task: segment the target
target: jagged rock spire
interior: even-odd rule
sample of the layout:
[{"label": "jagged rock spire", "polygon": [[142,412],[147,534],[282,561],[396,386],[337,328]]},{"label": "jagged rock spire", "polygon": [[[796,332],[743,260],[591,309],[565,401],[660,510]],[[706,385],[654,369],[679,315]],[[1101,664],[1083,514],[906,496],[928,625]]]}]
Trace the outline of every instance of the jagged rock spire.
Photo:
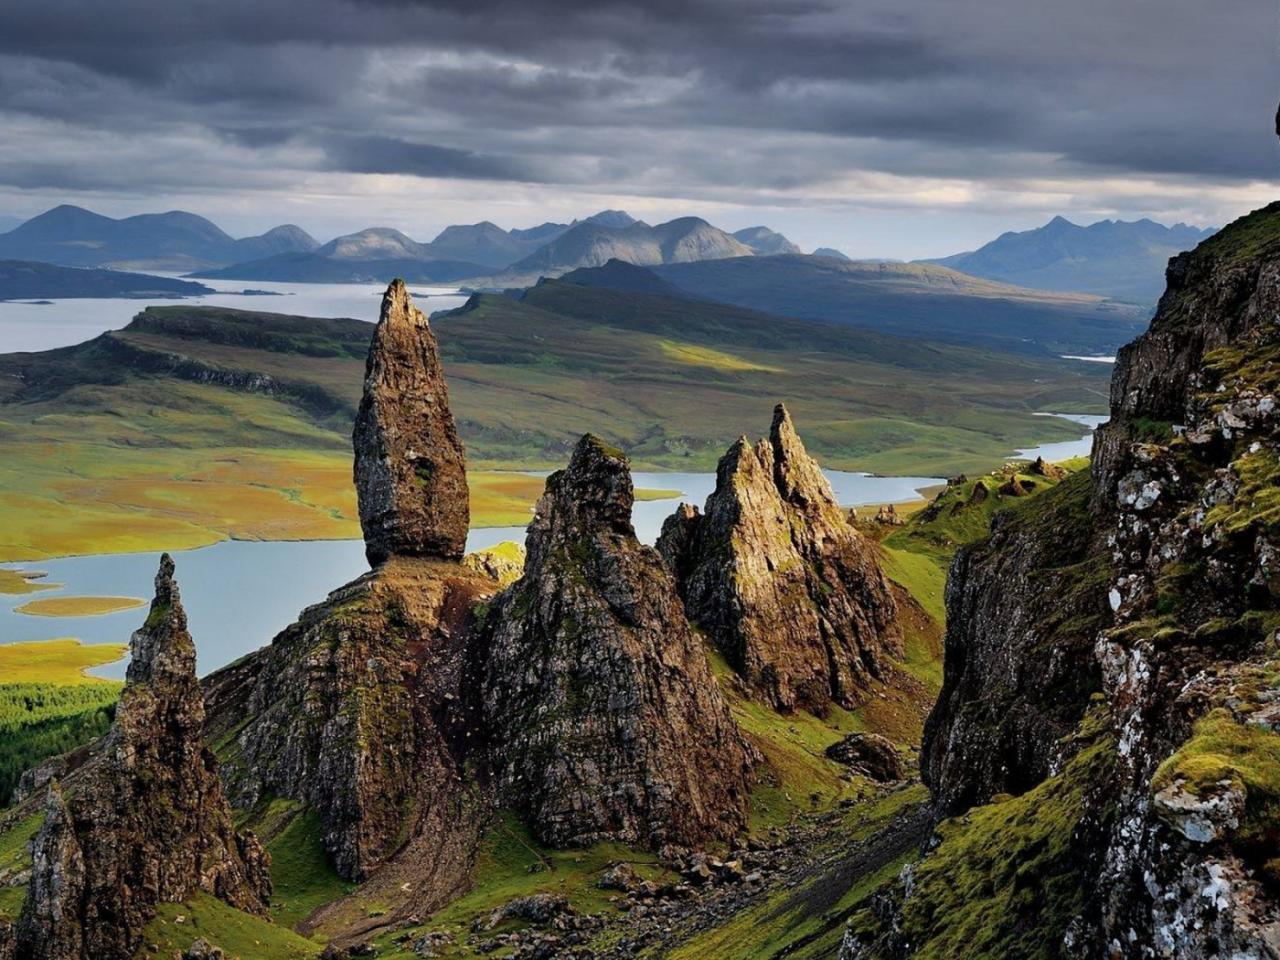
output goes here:
[{"label": "jagged rock spire", "polygon": [[707,500],[704,515],[684,506],[665,525],[657,548],[677,577],[688,615],[713,638],[737,671],[769,702],[782,710],[803,707],[822,712],[830,702],[855,705],[873,679],[884,676],[890,659],[902,654],[896,602],[869,543],[848,523],[817,463],[807,454],[784,404],[776,405],[769,438],[752,445],[744,436],[735,442],[718,464],[716,488]]},{"label": "jagged rock spire", "polygon": [[550,475],[528,534],[524,576],[502,596],[491,616],[493,625],[485,672],[482,712],[491,744],[490,761],[502,801],[523,810],[538,837],[553,844],[578,844],[609,838],[660,847],[669,843],[691,845],[735,835],[744,825],[753,751],[743,741],[717,685],[701,642],[688,624],[672,580],[655,551],[638,543],[629,517],[634,497],[627,458],[595,436],[582,437],[567,468]]},{"label": "jagged rock spire", "polygon": [[367,556],[373,566],[395,555],[460,559],[464,553],[469,521],[469,505],[464,452],[450,408],[447,388],[437,346],[426,316],[414,306],[403,281],[396,279],[386,291],[368,357],[363,395],[354,430],[354,475]]},{"label": "jagged rock spire", "polygon": [[93,762],[78,770],[65,796],[55,781],[50,786],[44,823],[35,841],[31,884],[18,931],[17,957],[44,960],[128,960],[137,951],[142,931],[159,903],[181,901],[202,890],[240,909],[263,914],[270,891],[266,854],[253,836],[236,834],[217,774],[216,762],[203,741],[204,701],[195,672],[195,652],[173,576],[174,562],[165,554],[156,579],[156,595],[145,623],[130,639],[133,658],[112,728]]}]

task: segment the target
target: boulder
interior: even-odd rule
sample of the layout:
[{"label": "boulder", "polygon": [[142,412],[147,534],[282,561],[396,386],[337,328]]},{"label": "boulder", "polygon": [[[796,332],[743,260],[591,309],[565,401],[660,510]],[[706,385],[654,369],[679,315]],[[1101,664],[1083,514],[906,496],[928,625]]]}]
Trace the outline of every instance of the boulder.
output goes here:
[{"label": "boulder", "polygon": [[827,748],[826,755],[836,762],[848,766],[852,771],[879,782],[892,782],[904,779],[905,771],[897,749],[887,738],[874,734],[852,733]]}]

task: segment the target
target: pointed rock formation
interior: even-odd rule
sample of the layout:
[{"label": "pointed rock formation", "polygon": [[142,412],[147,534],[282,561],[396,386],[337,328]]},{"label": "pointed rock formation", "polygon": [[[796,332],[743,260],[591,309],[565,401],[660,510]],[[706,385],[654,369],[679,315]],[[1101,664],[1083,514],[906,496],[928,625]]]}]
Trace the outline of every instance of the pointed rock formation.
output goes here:
[{"label": "pointed rock formation", "polygon": [[396,279],[386,291],[367,362],[364,392],[353,434],[355,453],[354,477],[358,495],[359,513],[369,562],[375,566],[392,556],[431,557],[456,560],[463,557],[469,522],[469,504],[464,451],[455,426],[437,345],[425,315],[413,305],[403,281]]},{"label": "pointed rock formation", "polygon": [[706,501],[705,516],[685,506],[666,522],[657,547],[677,579],[689,617],[715,641],[736,671],[771,704],[783,710],[806,708],[821,712],[831,703],[855,705],[874,679],[885,676],[890,658],[902,656],[902,639],[895,601],[870,544],[845,518],[816,462],[808,456],[783,405],[777,405],[769,439],[753,445],[741,437],[718,464],[716,488]]},{"label": "pointed rock formation", "polygon": [[173,561],[165,554],[156,579],[156,592],[146,624],[131,637],[131,661],[114,724],[94,762],[79,771],[65,798],[55,782],[50,784],[44,824],[35,840],[32,877],[17,936],[17,956],[53,960],[127,960],[135,954],[143,929],[160,903],[181,901],[202,890],[248,912],[263,914],[270,891],[266,854],[253,836],[237,834],[218,779],[216,763],[203,741],[204,703],[195,673],[195,650],[173,576]]},{"label": "pointed rock formation", "polygon": [[744,827],[753,753],[735,726],[699,639],[688,624],[672,579],[654,549],[639,544],[631,523],[633,488],[627,459],[594,436],[581,439],[567,468],[550,476],[528,532],[526,565],[522,578],[502,596],[489,615],[493,628],[485,667],[482,712],[490,741],[489,758],[500,801],[524,811],[538,838],[555,845],[584,844],[606,839],[662,845],[699,845],[708,840],[733,836]]}]

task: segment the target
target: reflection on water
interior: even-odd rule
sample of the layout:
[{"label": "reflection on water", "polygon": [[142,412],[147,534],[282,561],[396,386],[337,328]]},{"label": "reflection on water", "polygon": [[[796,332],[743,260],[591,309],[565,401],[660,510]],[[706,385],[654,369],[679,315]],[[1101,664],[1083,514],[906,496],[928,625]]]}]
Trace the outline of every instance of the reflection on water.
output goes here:
[{"label": "reflection on water", "polygon": [[[174,553],[178,580],[198,651],[200,673],[208,673],[266,644],[276,633],[295,620],[300,611],[368,569],[360,540],[283,542],[232,541]],[[45,571],[49,582],[64,586],[35,596],[96,595],[151,597],[159,552],[77,557],[3,565],[8,568]],[[146,617],[145,609],[91,617],[58,619],[26,616],[13,610],[32,597],[0,595],[0,643],[74,636],[88,643],[125,641]],[[827,472],[839,499],[847,505],[916,499],[919,488],[941,482],[934,478],[871,477],[853,473]],[[636,473],[636,486],[681,491],[680,499],[701,504],[714,485],[714,474]],[[678,499],[637,503],[633,515],[639,538],[652,544]],[[524,541],[523,527],[473,529],[467,541],[472,551],[506,540]],[[93,671],[104,676],[123,677],[124,661]]]}]

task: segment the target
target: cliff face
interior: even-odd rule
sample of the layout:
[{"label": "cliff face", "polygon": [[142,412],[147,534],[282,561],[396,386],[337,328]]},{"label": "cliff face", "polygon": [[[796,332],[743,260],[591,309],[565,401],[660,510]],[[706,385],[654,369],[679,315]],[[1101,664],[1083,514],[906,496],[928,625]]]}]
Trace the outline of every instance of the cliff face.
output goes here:
[{"label": "cliff face", "polygon": [[156,579],[156,593],[146,624],[131,637],[131,661],[114,724],[94,762],[77,773],[65,796],[56,783],[49,785],[44,824],[34,842],[31,885],[17,931],[17,956],[53,960],[126,960],[134,955],[141,931],[159,903],[181,901],[202,890],[250,913],[264,913],[270,890],[266,854],[253,836],[236,834],[218,777],[217,766],[203,739],[204,705],[195,671],[195,649],[187,629],[170,558],[165,555]]},{"label": "cliff face", "polygon": [[998,513],[989,539],[958,551],[947,578],[943,689],[926,723],[921,759],[922,773],[942,814],[956,814],[999,793],[1023,794],[1060,766],[1070,748],[1063,740],[1080,723],[1091,694],[1102,687],[1093,647],[1098,631],[1111,620],[1106,595],[1105,546],[1089,517],[1089,477],[1082,472],[1048,493],[1031,509]]},{"label": "cliff face", "polygon": [[800,707],[822,712],[831,703],[855,706],[873,679],[885,676],[890,660],[903,654],[895,601],[871,547],[845,518],[816,462],[807,455],[784,406],[777,406],[769,438],[752,445],[740,438],[718,464],[716,488],[707,500],[704,514],[685,506],[666,522],[657,547],[675,574],[689,617],[714,640],[736,671],[771,704],[786,711]]},{"label": "cliff face", "polygon": [[359,514],[369,560],[373,566],[394,555],[461,559],[470,522],[464,451],[452,415],[437,345],[425,315],[413,305],[403,281],[397,280],[386,291],[369,355],[363,395],[354,430],[355,465],[354,478],[359,497]]},{"label": "cliff face", "polygon": [[[1169,266],[1169,287],[1148,332],[1122,351],[1113,379],[1111,420],[1097,434],[1089,488],[1072,479],[1012,516],[1000,517],[987,541],[958,554],[949,577],[945,690],[928,724],[923,768],[945,814],[1005,792],[1070,799],[1059,807],[1060,823],[1038,798],[1039,824],[1004,854],[1032,875],[1052,860],[1061,889],[1054,919],[1038,933],[1047,955],[1119,958],[1280,956],[1280,880],[1276,857],[1280,821],[1280,444],[1280,204],[1245,217]],[[931,925],[940,888],[925,881],[939,863],[979,871],[969,882],[992,890],[998,865],[981,863],[980,850],[1019,836],[1018,801],[1005,801],[945,827],[941,841],[898,894],[892,936],[875,941],[849,936],[845,957],[901,955],[945,935]],[[983,929],[1018,929],[1015,888],[995,921],[986,918]],[[992,818],[1000,823],[1000,838],[974,836]]]},{"label": "cliff face", "polygon": [[466,888],[477,839],[486,825],[487,806],[463,771],[469,749],[466,679],[467,653],[474,642],[474,609],[500,588],[479,563],[461,564],[468,523],[466,470],[433,335],[399,280],[388,288],[371,348],[360,416],[354,436],[357,493],[368,555],[377,568],[307,610],[267,648],[209,677],[205,685],[211,715],[210,734],[225,755],[224,780],[236,806],[251,810],[275,797],[293,801],[320,817],[325,847],[342,877],[370,883],[392,919],[410,907],[428,911]]},{"label": "cliff face", "polygon": [[524,811],[540,839],[558,845],[613,839],[652,845],[698,845],[710,839],[734,837],[744,826],[753,753],[740,736],[714,678],[701,642],[688,624],[673,582],[655,551],[638,543],[630,521],[634,492],[626,458],[589,435],[580,441],[567,468],[552,475],[529,528],[525,572],[487,614],[493,629],[484,665],[482,716],[489,743],[489,763],[500,800]]}]

